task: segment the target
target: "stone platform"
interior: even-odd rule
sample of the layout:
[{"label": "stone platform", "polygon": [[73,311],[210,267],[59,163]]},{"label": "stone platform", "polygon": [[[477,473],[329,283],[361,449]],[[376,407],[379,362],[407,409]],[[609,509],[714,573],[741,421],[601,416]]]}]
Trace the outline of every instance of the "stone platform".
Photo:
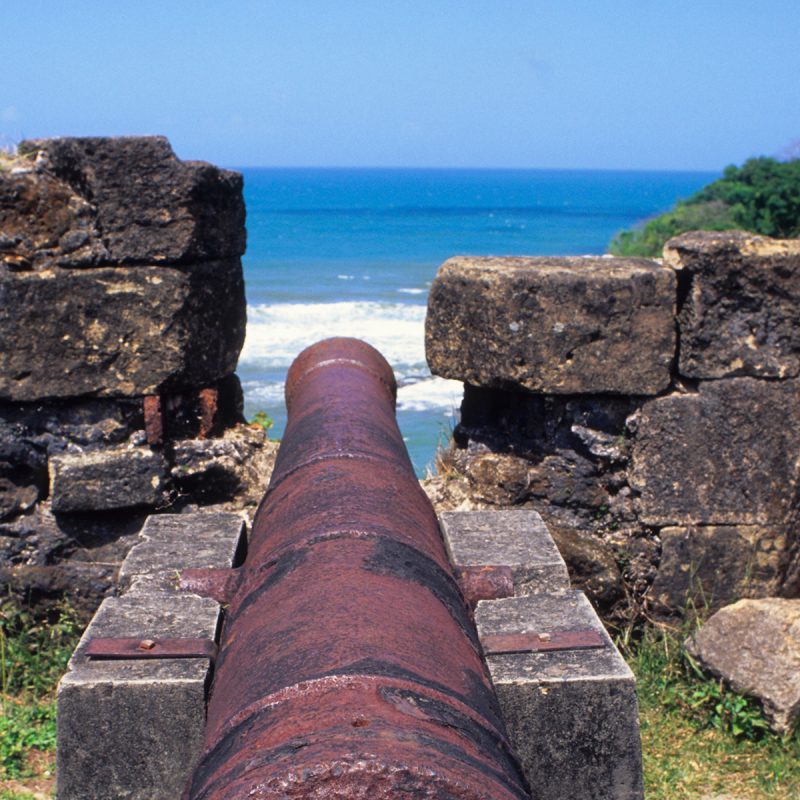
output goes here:
[{"label": "stone platform", "polygon": [[[585,596],[570,588],[565,564],[538,513],[526,511],[443,513],[439,522],[455,568],[490,566],[511,568],[514,597],[478,602],[474,615],[479,637],[510,740],[536,800],[639,800],[643,799],[641,757],[634,679]],[[142,642],[178,639],[218,640],[222,609],[218,601],[176,588],[180,569],[227,569],[240,565],[245,551],[244,524],[239,516],[222,512],[150,516],[120,570],[121,596],[105,600],[75,651],[58,691],[57,783],[59,800],[91,800],[111,797],[135,800],[177,800],[196,759],[203,737],[206,704],[213,670],[213,658],[201,657],[101,661],[86,653],[92,641],[118,637],[135,638]]]},{"label": "stone platform", "polygon": [[546,800],[640,800],[644,797],[638,714],[634,676],[622,658],[584,593],[570,589],[565,563],[539,514],[531,510],[442,513],[439,520],[450,556],[455,567],[509,566],[514,577],[514,597],[478,601],[475,616],[478,634],[508,733],[531,788],[531,798]]},{"label": "stone platform", "polygon": [[222,608],[217,601],[176,589],[178,569],[211,567],[226,568],[237,566],[245,550],[244,523],[236,514],[220,513],[149,516],[140,535],[141,542],[132,548],[121,569],[121,585],[128,587],[122,596],[105,599],[81,640],[60,683],[57,702],[57,792],[60,800],[107,800],[114,797],[129,800],[177,800],[200,751],[205,724],[207,694],[210,687],[213,666],[208,657],[120,660],[90,658],[86,651],[92,640],[122,637],[154,641],[189,638],[218,642]]}]

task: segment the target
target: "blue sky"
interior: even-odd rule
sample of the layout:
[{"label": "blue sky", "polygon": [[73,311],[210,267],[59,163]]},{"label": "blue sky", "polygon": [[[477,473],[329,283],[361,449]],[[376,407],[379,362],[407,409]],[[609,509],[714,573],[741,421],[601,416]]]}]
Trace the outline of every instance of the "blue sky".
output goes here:
[{"label": "blue sky", "polygon": [[185,1],[3,0],[0,57],[0,145],[12,144],[25,136],[167,134],[179,156],[234,166],[419,166],[654,169],[718,169],[754,155],[779,155],[800,139],[800,0],[496,0],[492,2],[436,0],[315,0]]}]

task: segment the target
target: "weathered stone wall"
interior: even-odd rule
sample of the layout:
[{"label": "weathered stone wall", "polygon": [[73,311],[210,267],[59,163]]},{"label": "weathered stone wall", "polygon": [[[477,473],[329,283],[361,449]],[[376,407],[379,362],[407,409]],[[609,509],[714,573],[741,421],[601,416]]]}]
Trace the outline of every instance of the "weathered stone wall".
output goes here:
[{"label": "weathered stone wall", "polygon": [[246,247],[241,175],[208,164],[178,161],[166,139],[158,137],[58,139],[22,142],[16,156],[0,163],[0,589],[34,600],[58,598],[65,593],[88,610],[112,587],[117,567],[148,513],[179,511],[196,505],[250,499],[262,461],[272,453],[262,433],[243,426],[241,389],[234,371],[245,333],[245,301],[240,257]]},{"label": "weathered stone wall", "polygon": [[603,609],[629,615],[644,610],[677,611],[692,603],[715,608],[741,597],[800,594],[797,521],[800,444],[800,319],[800,242],[771,240],[738,232],[686,234],[668,242],[663,263],[636,259],[595,258],[451,259],[440,270],[430,292],[425,341],[433,373],[466,381],[460,420],[444,462],[453,480],[465,484],[470,503],[535,507],[548,522],[577,580]]}]

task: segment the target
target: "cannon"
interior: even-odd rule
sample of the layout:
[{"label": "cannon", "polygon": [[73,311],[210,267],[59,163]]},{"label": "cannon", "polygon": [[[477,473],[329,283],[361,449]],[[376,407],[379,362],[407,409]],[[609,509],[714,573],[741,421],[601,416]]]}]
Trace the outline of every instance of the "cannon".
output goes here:
[{"label": "cannon", "polygon": [[265,800],[269,798],[436,798],[440,800],[516,800],[529,797],[528,788],[508,741],[470,613],[446,554],[434,511],[416,478],[395,419],[396,384],[391,368],[378,352],[360,340],[335,338],[313,345],[298,356],[288,374],[286,388],[288,420],[272,478],[255,518],[248,553],[229,604],[210,696],[202,755],[184,790],[183,800]]}]

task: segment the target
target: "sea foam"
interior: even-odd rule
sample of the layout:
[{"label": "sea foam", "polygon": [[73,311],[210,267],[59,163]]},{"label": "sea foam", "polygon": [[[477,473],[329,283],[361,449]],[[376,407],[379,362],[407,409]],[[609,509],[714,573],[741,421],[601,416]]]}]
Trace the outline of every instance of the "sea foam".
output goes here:
[{"label": "sea foam", "polygon": [[351,336],[363,339],[378,349],[396,370],[405,371],[414,366],[425,366],[424,329],[425,305],[363,301],[306,304],[302,303],[249,306],[247,332],[241,359],[242,365],[274,369],[287,367],[300,351],[314,342],[333,336]]},{"label": "sea foam", "polygon": [[425,306],[416,304],[363,301],[324,303],[291,303],[249,306],[246,339],[238,367],[249,407],[275,409],[282,405],[285,375],[293,359],[306,347],[322,339],[333,336],[353,336],[368,342],[378,349],[392,366],[398,382],[398,412],[430,412],[450,417],[461,403],[462,383],[432,377],[426,364],[424,348],[424,328]]}]

